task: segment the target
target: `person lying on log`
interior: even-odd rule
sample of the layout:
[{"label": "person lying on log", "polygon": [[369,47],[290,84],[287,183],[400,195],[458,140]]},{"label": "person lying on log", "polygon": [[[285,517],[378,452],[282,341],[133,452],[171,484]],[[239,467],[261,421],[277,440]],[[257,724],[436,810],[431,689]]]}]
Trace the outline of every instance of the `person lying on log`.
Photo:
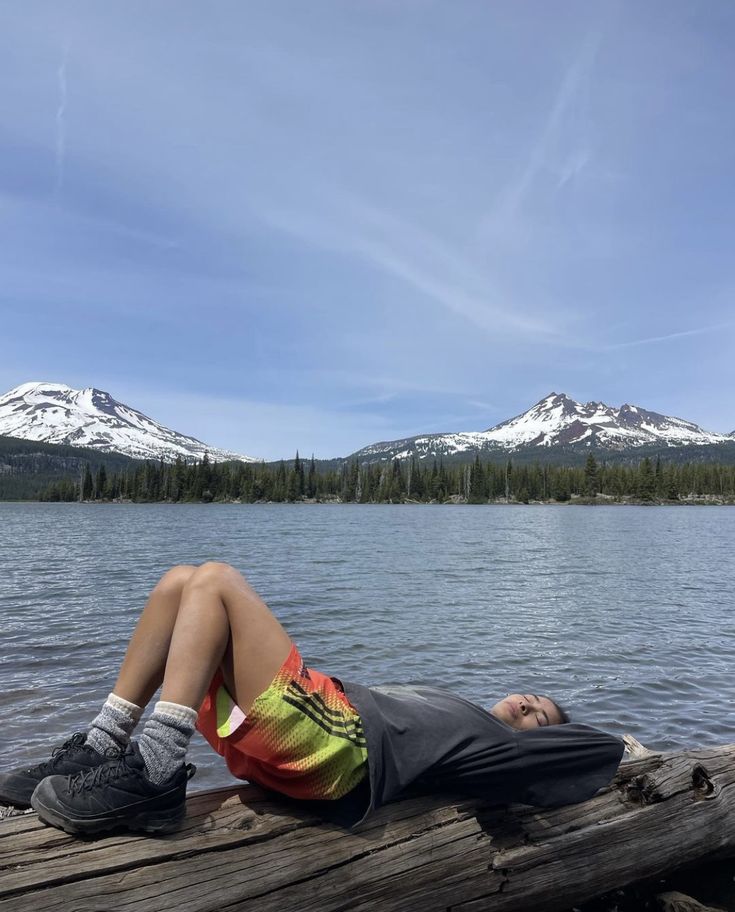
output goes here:
[{"label": "person lying on log", "polygon": [[[428,686],[368,686],[346,682],[306,666],[295,643],[242,575],[226,563],[208,562],[198,567],[182,565],[170,569],[152,590],[131,639],[114,688],[87,732],[74,734],[41,765],[0,775],[0,801],[20,807],[32,806],[44,821],[72,833],[88,834],[120,827],[157,834],[177,829],[185,815],[187,782],[195,769],[185,761],[190,738],[197,727],[233,773],[279,795],[304,802],[330,820],[352,827],[363,821],[374,809],[412,790],[459,792],[501,804],[517,802],[546,807],[577,803],[590,797],[613,778],[624,751],[623,740],[586,725],[573,723],[549,696],[511,693],[488,710],[446,690]],[[161,695],[137,742],[130,739],[144,708],[161,686]]]}]

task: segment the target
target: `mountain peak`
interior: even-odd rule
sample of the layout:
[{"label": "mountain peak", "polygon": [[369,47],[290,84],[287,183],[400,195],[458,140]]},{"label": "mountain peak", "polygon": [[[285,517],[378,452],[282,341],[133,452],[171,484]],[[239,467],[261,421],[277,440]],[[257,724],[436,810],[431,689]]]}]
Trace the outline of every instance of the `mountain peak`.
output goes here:
[{"label": "mountain peak", "polygon": [[558,393],[552,390],[548,395],[544,397],[535,404],[538,405],[549,402],[563,402],[569,400],[569,397],[564,393]]},{"label": "mountain peak", "polygon": [[668,446],[719,442],[724,436],[706,432],[697,425],[682,419],[668,417],[627,403],[617,409],[601,401],[592,400],[582,404],[565,394],[553,393],[524,413],[485,431],[488,439],[510,448],[529,445],[541,445],[545,446],[582,444],[601,448],[620,449],[659,443]]},{"label": "mountain peak", "polygon": [[43,390],[58,392],[66,392],[71,391],[71,387],[61,384],[48,381],[30,381],[19,385],[0,397],[0,399],[5,399],[11,397],[27,395],[31,393]]},{"label": "mountain peak", "polygon": [[105,452],[118,452],[135,458],[174,461],[177,457],[200,460],[206,451],[212,461],[236,460],[257,461],[252,457],[208,446],[198,439],[184,435],[165,427],[142,413],[114,399],[109,392],[93,387],[74,389],[61,383],[33,381],[21,384],[0,397],[0,434],[25,439],[93,448]]},{"label": "mountain peak", "polygon": [[588,450],[593,447],[597,450],[615,452],[632,451],[640,447],[670,447],[699,446],[733,441],[733,436],[707,432],[694,423],[660,414],[627,403],[617,409],[601,401],[578,402],[566,394],[553,391],[524,412],[484,431],[429,435],[388,443],[375,444],[355,454],[358,459],[371,459],[452,456],[482,452],[487,455],[532,450],[539,447]]}]

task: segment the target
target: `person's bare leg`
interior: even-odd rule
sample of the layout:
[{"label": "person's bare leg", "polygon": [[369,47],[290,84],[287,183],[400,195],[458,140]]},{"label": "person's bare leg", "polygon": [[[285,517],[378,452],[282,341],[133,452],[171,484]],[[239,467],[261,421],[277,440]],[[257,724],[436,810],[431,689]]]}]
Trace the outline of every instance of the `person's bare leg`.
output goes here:
[{"label": "person's bare leg", "polygon": [[292,644],[287,633],[262,600],[240,573],[226,563],[208,562],[195,570],[185,582],[168,652],[161,696],[162,701],[183,705],[198,710],[216,669],[221,665],[227,688],[239,706],[247,713],[255,697],[268,686],[288,655]]},{"label": "person's bare leg", "polygon": [[117,681],[103,706],[87,731],[86,744],[99,754],[106,754],[110,751],[125,751],[145,707],[162,682],[170,642],[184,585],[197,568],[193,566],[183,565],[172,568],[165,574],[151,592],[129,644]]},{"label": "person's bare leg", "polygon": [[73,832],[91,833],[121,825],[153,832],[166,832],[178,826],[186,813],[186,784],[194,769],[184,763],[200,706],[216,670],[221,664],[228,690],[246,713],[257,695],[267,687],[290,652],[292,643],[284,629],[241,575],[227,564],[208,562],[190,573],[182,586],[177,609],[176,591],[186,571],[172,575],[148,603],[130,644],[116,687],[127,701],[150,699],[160,677],[162,657],[166,657],[161,697],[137,742],[128,743],[127,751],[98,774],[96,770],[84,772],[80,777],[46,776],[30,797],[32,806],[45,821]]},{"label": "person's bare leg", "polygon": [[169,647],[161,694],[138,742],[139,752],[150,782],[161,786],[177,780],[183,767],[190,740],[194,732],[198,711],[218,667],[222,667],[225,682],[237,704],[247,713],[255,697],[268,686],[290,652],[292,641],[262,600],[239,573],[227,564],[208,562],[195,570],[184,586]]},{"label": "person's bare leg", "polygon": [[78,732],[56,751],[51,759],[35,766],[0,774],[0,801],[28,808],[33,792],[42,780],[51,775],[71,775],[97,766],[104,762],[110,750],[125,751],[142,711],[162,682],[172,633],[175,625],[184,585],[197,568],[182,564],[166,572],[151,593],[130,641],[118,678],[110,695],[86,733]]},{"label": "person's bare leg", "polygon": [[191,565],[177,565],[164,574],[151,592],[129,643],[113,692],[125,700],[140,707],[145,707],[162,683],[172,635],[175,626],[184,587],[198,568]]}]

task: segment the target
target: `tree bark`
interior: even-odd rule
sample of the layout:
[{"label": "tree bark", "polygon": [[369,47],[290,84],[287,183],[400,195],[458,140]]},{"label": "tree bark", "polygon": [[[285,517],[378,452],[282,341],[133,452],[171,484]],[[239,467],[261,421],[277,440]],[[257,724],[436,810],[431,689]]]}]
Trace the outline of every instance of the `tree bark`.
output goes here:
[{"label": "tree bark", "polygon": [[712,854],[735,854],[735,745],[666,754],[651,754],[623,763],[612,785],[587,802],[548,811],[521,806],[499,807],[456,796],[415,797],[388,805],[355,831],[325,823],[292,803],[273,801],[253,786],[194,793],[188,802],[188,816],[182,831],[161,839],[122,833],[95,839],[78,839],[42,825],[34,814],[13,818],[0,823],[0,912],[146,910],[188,912],[255,910],[262,912],[332,912],[336,910],[415,912],[555,912],[640,880],[657,877]]}]

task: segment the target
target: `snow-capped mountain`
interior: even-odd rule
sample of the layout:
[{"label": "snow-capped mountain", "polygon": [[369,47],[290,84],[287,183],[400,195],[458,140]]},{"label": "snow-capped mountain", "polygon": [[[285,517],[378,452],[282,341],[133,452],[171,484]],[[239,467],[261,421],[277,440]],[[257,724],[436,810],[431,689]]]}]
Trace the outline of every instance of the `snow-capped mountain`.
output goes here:
[{"label": "snow-capped mountain", "polygon": [[727,435],[708,432],[697,425],[679,418],[666,416],[629,404],[614,408],[600,402],[579,403],[566,395],[552,392],[525,412],[484,431],[426,435],[373,444],[358,451],[352,458],[369,462],[411,457],[455,456],[467,452],[514,452],[536,448],[592,448],[617,452],[643,447],[683,447],[735,442],[735,433]]},{"label": "snow-capped mountain", "polygon": [[115,400],[109,393],[93,388],[76,390],[62,384],[43,382],[29,382],[20,385],[0,397],[0,435],[120,453],[136,458],[173,461],[178,457],[201,460],[206,452],[211,461],[237,460],[251,462],[256,460],[252,457],[209,446],[195,438],[178,433],[154,421],[143,414]]},{"label": "snow-capped mountain", "polygon": [[649,444],[664,444],[668,446],[701,445],[726,441],[729,436],[706,431],[697,425],[679,418],[662,415],[633,405],[625,404],[618,408],[611,407],[601,402],[578,403],[564,394],[551,393],[526,412],[483,432],[488,438],[505,446],[531,445],[544,446],[581,443],[588,440],[598,446],[613,448],[624,448]]}]

